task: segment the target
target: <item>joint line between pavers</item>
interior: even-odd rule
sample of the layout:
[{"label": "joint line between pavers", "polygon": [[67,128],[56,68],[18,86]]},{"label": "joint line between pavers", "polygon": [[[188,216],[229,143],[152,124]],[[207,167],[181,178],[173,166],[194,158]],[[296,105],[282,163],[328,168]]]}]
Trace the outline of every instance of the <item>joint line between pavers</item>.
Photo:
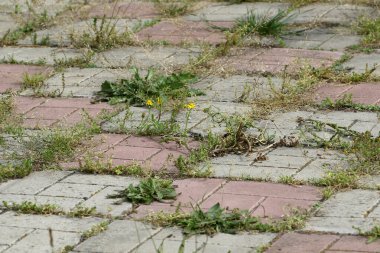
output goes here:
[{"label": "joint line between pavers", "polygon": [[327,247],[320,252],[324,252],[326,250],[330,249],[336,242],[340,240],[343,236],[338,234],[339,237],[337,238],[327,245]]},{"label": "joint line between pavers", "polygon": [[218,190],[222,189],[224,185],[228,183],[225,179],[221,184],[208,194],[204,195],[201,199],[197,201],[197,205],[200,205],[201,204],[211,196],[217,192]]},{"label": "joint line between pavers", "polygon": [[26,111],[25,112],[20,114],[20,115],[24,116],[25,115],[29,112],[36,108],[41,106],[46,103],[47,100],[46,99],[39,104]]},{"label": "joint line between pavers", "polygon": [[310,160],[306,163],[306,164],[302,166],[298,169],[297,168],[296,174],[302,171],[302,170],[313,162],[317,160],[319,158],[314,158]]},{"label": "joint line between pavers", "polygon": [[[94,196],[100,192],[104,190],[110,186],[103,186],[102,188],[92,194],[91,195],[90,197],[86,198],[87,199],[82,198],[82,202],[81,200],[77,205],[74,206],[77,207],[81,205],[86,201],[89,200]],[[95,183],[94,185],[96,185]],[[96,206],[95,207],[96,209]]]},{"label": "joint line between pavers", "polygon": [[364,218],[367,218],[372,211],[380,205],[380,198],[375,205],[371,208],[364,214]]},{"label": "joint line between pavers", "polygon": [[264,211],[264,215],[265,213],[265,207],[261,204],[269,197],[267,196],[262,196],[262,198],[258,201],[256,205],[252,207],[249,211],[252,213],[258,209],[260,207],[262,207]]},{"label": "joint line between pavers", "polygon": [[[142,241],[130,250],[129,249],[128,253],[132,253],[133,252],[141,246],[146,242],[151,239],[156,235],[163,230],[163,228],[159,228],[161,229],[158,229],[158,231],[150,235],[149,237]],[[138,231],[136,231],[137,233],[138,235]],[[137,229],[136,225],[135,228]],[[147,224],[146,226],[148,226]]]},{"label": "joint line between pavers", "polygon": [[[70,173],[67,175],[66,175],[60,179],[53,183],[45,187],[39,191],[32,195],[37,195],[43,191],[49,188],[55,184],[61,182],[61,181],[75,173],[76,172],[72,172]],[[43,196],[41,195],[40,195],[38,196]]]},{"label": "joint line between pavers", "polygon": [[[10,249],[11,247],[15,245],[20,241],[37,230],[39,229],[35,228],[31,228],[31,231],[30,231],[26,233],[21,237],[17,239],[14,243],[10,244],[6,244],[9,246],[6,250]],[[5,226],[8,227],[10,226]]]}]

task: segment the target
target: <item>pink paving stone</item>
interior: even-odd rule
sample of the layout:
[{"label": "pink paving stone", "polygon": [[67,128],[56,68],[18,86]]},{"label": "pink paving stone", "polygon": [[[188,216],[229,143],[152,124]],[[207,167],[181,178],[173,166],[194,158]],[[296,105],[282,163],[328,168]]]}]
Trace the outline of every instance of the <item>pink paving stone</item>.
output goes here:
[{"label": "pink paving stone", "polygon": [[294,232],[285,234],[272,244],[272,246],[265,253],[320,253],[324,250],[328,248],[328,246],[338,239],[339,239],[339,236],[333,235],[308,234],[295,233]]},{"label": "pink paving stone", "polygon": [[320,191],[317,187],[307,186],[293,186],[281,184],[261,182],[243,181],[231,181],[224,185],[217,193],[227,193],[234,194],[262,196],[284,198],[304,200],[320,200],[322,196]]},{"label": "pink paving stone", "polygon": [[102,109],[111,110],[114,108],[113,107],[106,103],[97,103],[93,104],[90,99],[82,98],[51,98],[46,100],[46,102],[41,106],[46,107],[51,107],[70,108],[74,108],[95,109]]},{"label": "pink paving stone", "polygon": [[68,116],[72,113],[78,109],[76,108],[59,108],[41,107],[37,107],[32,110],[28,112],[24,115],[26,117],[24,118],[35,119],[61,120],[65,117]]},{"label": "pink paving stone", "polygon": [[21,86],[23,75],[26,73],[33,74],[40,73],[48,75],[52,70],[52,69],[48,67],[38,66],[25,65],[11,64],[0,64],[0,92],[3,92],[10,88],[11,89],[19,89]]},{"label": "pink paving stone", "polygon": [[23,114],[40,105],[45,102],[45,99],[43,98],[24,97],[19,96],[14,98],[14,101],[16,109],[15,109],[17,113]]},{"label": "pink paving stone", "polygon": [[256,196],[243,195],[225,194],[213,194],[202,203],[201,208],[208,209],[217,203],[219,203],[222,207],[227,209],[228,210],[233,210],[234,208],[238,208],[241,210],[250,210],[254,207],[256,207],[259,203],[260,202],[264,200],[264,197]]},{"label": "pink paving stone", "polygon": [[359,236],[343,236],[342,238],[332,245],[329,249],[330,250],[335,250],[332,252],[336,252],[337,250],[344,251],[350,251],[348,252],[355,251],[376,253],[380,252],[380,240],[371,243],[367,243],[367,238]]},{"label": "pink paving stone", "polygon": [[159,142],[151,138],[147,137],[130,136],[129,138],[121,142],[119,145],[124,146],[143,147],[157,148],[162,149],[163,147]]},{"label": "pink paving stone", "polygon": [[158,153],[151,158],[149,162],[150,165],[153,170],[158,170],[164,167],[170,171],[173,172],[177,171],[174,165],[177,158],[182,155],[182,156],[185,154],[178,152],[165,149],[164,149],[159,153]]},{"label": "pink paving stone", "polygon": [[194,209],[190,207],[188,207],[180,206],[179,208],[176,206],[168,204],[152,203],[154,204],[148,205],[140,205],[137,209],[137,213],[132,214],[133,219],[134,218],[142,218],[150,214],[157,213],[157,212],[172,213],[176,212],[178,208],[180,212],[189,213]]},{"label": "pink paving stone", "polygon": [[119,159],[130,160],[138,160],[143,161],[148,159],[158,152],[160,152],[160,149],[154,148],[137,147],[121,146],[116,145],[116,146],[107,151],[105,154],[113,158]]},{"label": "pink paving stone", "polygon": [[292,210],[296,209],[307,210],[311,208],[317,201],[299,200],[295,199],[275,198],[266,198],[255,210],[251,215],[261,217],[280,218],[292,214]]},{"label": "pink paving stone", "polygon": [[164,40],[173,44],[179,44],[184,42],[195,43],[200,42],[204,42],[212,44],[219,44],[225,42],[225,37],[223,33],[214,30],[205,23],[204,22],[184,21],[163,21],[151,27],[146,28],[141,31],[137,34],[138,39],[143,40],[147,40],[160,41]]},{"label": "pink paving stone", "polygon": [[72,126],[82,121],[83,120],[87,119],[87,115],[91,117],[91,118],[95,118],[100,115],[103,111],[103,109],[84,109],[84,111],[80,109],[76,111],[64,119],[59,123],[62,123],[67,126]]},{"label": "pink paving stone", "polygon": [[90,10],[89,15],[91,17],[101,17],[105,16],[111,18],[111,17],[126,18],[151,18],[156,17],[160,15],[159,11],[155,8],[154,3],[150,2],[132,2],[128,3],[120,3],[105,5],[104,4],[95,6]]},{"label": "pink paving stone", "polygon": [[321,101],[328,97],[334,100],[335,99],[337,99],[341,94],[350,90],[353,86],[339,86],[330,85],[326,85],[319,87],[315,92],[315,96],[317,101]]},{"label": "pink paving stone", "polygon": [[94,137],[93,140],[95,144],[99,144],[92,150],[99,152],[100,151],[106,151],[112,147],[120,143],[127,138],[128,138],[128,135],[120,134],[101,134]]},{"label": "pink paving stone", "polygon": [[380,83],[374,83],[370,84],[358,84],[353,86],[352,89],[351,89],[347,91],[343,93],[345,94],[352,94],[352,98],[353,102],[365,104],[376,104],[379,100],[380,102]]},{"label": "pink paving stone", "polygon": [[49,127],[53,125],[53,124],[57,122],[57,120],[55,119],[24,119],[22,124],[23,126],[23,127],[31,129],[39,129]]},{"label": "pink paving stone", "polygon": [[342,56],[342,53],[336,52],[312,50],[277,48],[264,49],[246,48],[236,49],[231,51],[230,55],[221,58],[216,60],[216,63],[234,69],[239,72],[248,73],[265,72],[269,72],[273,73],[282,71],[286,68],[288,72],[298,71],[301,65],[300,62],[310,63],[313,67],[327,66],[331,65]]}]

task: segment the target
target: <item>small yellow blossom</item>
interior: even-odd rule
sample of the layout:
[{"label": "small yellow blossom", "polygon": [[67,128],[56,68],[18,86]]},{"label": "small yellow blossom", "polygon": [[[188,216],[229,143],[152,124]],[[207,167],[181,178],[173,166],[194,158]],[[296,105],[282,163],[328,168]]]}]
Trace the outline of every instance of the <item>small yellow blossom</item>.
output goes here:
[{"label": "small yellow blossom", "polygon": [[195,103],[187,103],[189,104],[185,105],[185,108],[190,109],[190,110],[195,108],[196,107]]},{"label": "small yellow blossom", "polygon": [[158,96],[157,100],[157,104],[160,105],[161,105],[161,100]]},{"label": "small yellow blossom", "polygon": [[153,101],[149,99],[146,101],[146,105],[149,106],[153,106]]}]

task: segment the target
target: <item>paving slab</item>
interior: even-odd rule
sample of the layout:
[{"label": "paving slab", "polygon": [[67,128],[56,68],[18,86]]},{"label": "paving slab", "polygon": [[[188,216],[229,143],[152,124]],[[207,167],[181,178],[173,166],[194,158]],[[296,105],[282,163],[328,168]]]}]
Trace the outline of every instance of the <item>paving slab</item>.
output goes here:
[{"label": "paving slab", "polygon": [[22,62],[30,64],[42,64],[53,65],[58,62],[71,60],[82,57],[83,53],[79,50],[73,49],[60,48],[38,47],[5,47],[0,49],[0,58],[4,61],[9,61],[14,60],[12,61]]},{"label": "paving slab", "polygon": [[103,67],[118,67],[127,68],[135,66],[140,69],[147,69],[152,67],[162,69],[166,69],[177,68],[188,63],[192,59],[197,57],[201,52],[200,48],[194,47],[188,48],[184,48],[168,46],[137,47],[129,46],[131,47],[112,49],[95,55],[93,61],[96,66]]},{"label": "paving slab", "polygon": [[346,234],[359,234],[357,228],[367,231],[371,229],[376,224],[378,217],[375,210],[379,202],[380,194],[378,191],[361,190],[352,190],[338,193],[334,196],[323,203],[315,216],[310,219],[307,223],[305,229],[307,231],[332,232]]},{"label": "paving slab", "polygon": [[353,72],[359,73],[363,73],[367,70],[369,70],[375,67],[375,72],[374,70],[373,74],[378,75],[380,75],[380,70],[378,64],[379,64],[380,52],[376,51],[370,54],[356,54],[349,60],[342,65],[343,67],[348,69],[352,71]]},{"label": "paving slab", "polygon": [[290,73],[299,70],[301,66],[307,64],[316,68],[323,67],[321,66],[329,67],[343,55],[342,53],[338,52],[298,49],[278,48],[264,49],[242,48],[232,50],[228,55],[215,60],[215,65],[222,67],[235,73],[243,74],[268,73],[279,73],[285,70]]},{"label": "paving slab", "polygon": [[143,29],[136,34],[138,41],[163,41],[172,44],[176,45],[185,43],[198,44],[196,43],[219,44],[226,42],[225,36],[222,32],[212,28],[211,26],[203,22],[191,21],[163,21],[159,23],[147,28]]},{"label": "paving slab", "polygon": [[74,252],[111,252],[109,253],[118,252],[130,252],[142,243],[160,231],[160,228],[153,228],[149,225],[139,222],[135,221],[121,220],[116,220],[110,224],[105,232],[95,236],[81,243],[74,248]]},{"label": "paving slab", "polygon": [[355,35],[348,31],[342,29],[326,28],[314,28],[314,29],[303,31],[296,30],[292,33],[290,35],[286,35],[282,37],[287,47],[292,48],[310,49],[329,50],[335,50],[342,51],[351,46],[359,44],[361,39],[360,36]]},{"label": "paving slab", "polygon": [[[8,33],[8,31],[11,31],[16,29],[18,25],[16,21],[14,20],[10,14],[4,13],[0,13],[0,36],[2,37]],[[1,10],[1,5],[0,8]]]},{"label": "paving slab", "polygon": [[88,17],[96,17],[100,18],[104,17],[111,18],[127,18],[138,19],[157,18],[160,14],[159,10],[155,6],[154,2],[142,2],[124,1],[120,1],[115,3],[106,3],[98,4],[91,6],[88,10]]},{"label": "paving slab", "polygon": [[297,9],[290,13],[286,21],[287,23],[294,24],[316,23],[329,24],[342,25],[349,26],[361,16],[366,16],[371,17],[378,16],[378,12],[375,8],[364,6],[355,5],[347,4],[333,4],[317,3],[315,4],[307,5],[298,9]]},{"label": "paving slab", "polygon": [[199,10],[195,11],[195,12],[184,17],[187,20],[196,21],[200,21],[204,20],[209,21],[221,21],[234,22],[240,18],[244,18],[247,14],[252,12],[256,15],[263,16],[271,16],[276,15],[278,11],[282,11],[286,10],[289,4],[285,3],[269,3],[259,2],[257,3],[250,3],[230,4],[226,4],[220,3],[210,4]]},{"label": "paving slab", "polygon": [[[88,19],[88,20],[63,24],[43,30],[38,31],[27,37],[18,41],[17,45],[21,45],[48,44],[49,46],[60,47],[65,47],[70,46],[76,41],[80,40],[84,34],[94,36],[94,30],[92,27],[93,23],[93,19]],[[132,31],[148,20],[117,19],[106,19],[105,23],[115,26],[115,33],[121,34],[128,31]],[[97,29],[100,29],[100,20],[97,24]],[[47,43],[42,42],[47,40]]]}]

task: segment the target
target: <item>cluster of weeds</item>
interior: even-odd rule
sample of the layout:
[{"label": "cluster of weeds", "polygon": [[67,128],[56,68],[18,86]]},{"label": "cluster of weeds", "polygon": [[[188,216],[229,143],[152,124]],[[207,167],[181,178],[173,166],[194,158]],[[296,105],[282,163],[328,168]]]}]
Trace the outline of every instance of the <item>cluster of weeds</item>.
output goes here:
[{"label": "cluster of weeds", "polygon": [[42,66],[46,65],[46,59],[44,58],[40,58],[36,61],[28,61],[18,60],[13,56],[15,55],[11,55],[6,58],[4,56],[4,58],[0,60],[0,63],[5,64],[16,64],[29,65]]},{"label": "cluster of weeds", "polygon": [[48,203],[44,204],[40,204],[29,201],[24,201],[20,203],[14,203],[16,202],[9,203],[3,200],[3,209],[14,211],[18,213],[28,214],[57,215],[65,215],[68,217],[86,217],[94,215],[96,212],[96,207],[88,208],[90,207],[77,206],[72,210],[68,212],[63,211],[62,208],[57,205]]},{"label": "cluster of weeds", "polygon": [[358,228],[354,228],[357,229],[359,231],[359,235],[365,236],[368,237],[367,243],[371,243],[377,241],[379,238],[380,240],[380,225],[375,225],[370,231],[364,232],[360,229]]},{"label": "cluster of weeds", "polygon": [[110,223],[110,221],[102,221],[102,222],[93,226],[88,230],[82,233],[80,241],[84,241],[91,237],[95,236],[107,230]]},{"label": "cluster of weeds", "polygon": [[267,14],[263,16],[258,15],[253,11],[251,11],[243,18],[237,20],[235,25],[233,29],[235,31],[239,30],[242,34],[244,36],[252,34],[256,34],[262,36],[266,36],[271,35],[269,36],[279,37],[284,31],[286,27],[285,18],[289,12],[285,11],[280,11],[274,15]]},{"label": "cluster of weeds", "polygon": [[156,6],[159,10],[162,15],[166,17],[175,17],[180,16],[185,14],[189,11],[192,4],[192,1],[186,0],[179,0],[175,1],[171,0],[154,0],[154,2]]},{"label": "cluster of weeds", "polygon": [[29,3],[28,8],[28,13],[20,15],[19,16],[21,19],[21,23],[20,27],[13,31],[9,30],[2,38],[0,41],[0,45],[12,45],[16,43],[20,39],[41,29],[44,29],[52,25],[53,18],[49,16],[46,10],[41,13],[36,12],[36,11]]},{"label": "cluster of weeds", "polygon": [[361,40],[362,46],[370,48],[378,48],[380,45],[380,18],[376,18],[364,17],[359,20],[358,25],[358,30],[359,34],[363,35],[362,42]]},{"label": "cluster of weeds", "polygon": [[168,100],[177,98],[180,99],[201,93],[200,91],[191,89],[187,85],[196,80],[195,76],[189,73],[174,73],[167,75],[160,74],[150,68],[145,76],[141,75],[137,68],[131,68],[132,77],[129,79],[122,79],[116,83],[107,81],[102,84],[100,93],[98,92],[99,99],[108,101],[113,104],[118,103],[126,102],[132,105],[145,105],[147,100],[149,99],[153,100],[162,99]]},{"label": "cluster of weeds", "polygon": [[102,160],[91,155],[91,156],[87,155],[79,159],[79,166],[78,171],[83,173],[96,174],[109,174],[121,176],[132,176],[147,177],[153,173],[148,169],[143,167],[139,164],[123,165],[114,166],[111,160],[104,162]]},{"label": "cluster of weeds", "polygon": [[29,201],[25,201],[20,203],[9,203],[5,201],[2,201],[3,205],[5,209],[10,210],[21,213],[28,214],[45,214],[43,215],[50,214],[59,215],[63,214],[63,212],[61,208],[56,205],[52,204],[37,204]]},{"label": "cluster of weeds", "polygon": [[236,209],[229,211],[221,207],[219,203],[217,203],[206,211],[203,210],[197,205],[190,214],[183,213],[178,210],[174,213],[166,214],[162,212],[151,215],[145,218],[147,221],[160,226],[177,226],[181,227],[186,235],[199,234],[203,234],[212,235],[216,233],[224,233],[235,234],[241,231],[274,232],[283,232],[298,229],[303,227],[306,219],[306,214],[290,216],[280,221],[268,222],[265,223],[261,222],[259,218],[253,217],[249,211]]},{"label": "cluster of weeds", "polygon": [[84,52],[81,57],[70,58],[58,59],[54,59],[54,67],[56,71],[60,71],[66,68],[74,67],[85,68],[91,68],[96,66],[92,63],[91,62],[93,55],[94,57],[95,52],[91,50],[87,50],[89,51]]},{"label": "cluster of weeds", "polygon": [[16,129],[19,122],[19,120],[14,111],[15,108],[14,101],[12,94],[3,94],[5,95],[0,95],[0,134],[6,132],[4,133],[9,133]]},{"label": "cluster of weeds", "polygon": [[107,19],[104,15],[100,20],[97,18],[93,18],[92,22],[88,24],[89,30],[84,32],[80,34],[70,34],[71,44],[78,48],[90,48],[97,51],[102,51],[113,47],[118,45],[122,45],[131,44],[133,40],[132,35],[132,31],[126,30],[122,32],[117,31],[117,26],[118,20]]},{"label": "cluster of weeds", "polygon": [[108,198],[120,198],[124,201],[132,202],[134,204],[140,204],[138,203],[149,204],[155,201],[159,201],[161,202],[165,200],[172,200],[176,198],[177,194],[172,184],[172,180],[153,178],[151,177],[146,179],[142,179],[137,186],[131,184],[125,189],[117,192],[117,194],[109,195]]},{"label": "cluster of weeds", "polygon": [[42,88],[44,87],[46,78],[47,78],[46,75],[39,73],[35,74],[31,74],[25,73],[23,76],[22,85],[22,89],[29,89],[33,90],[34,93],[39,93]]},{"label": "cluster of weeds", "polygon": [[2,182],[11,179],[22,178],[28,175],[32,172],[33,167],[31,161],[27,159],[24,160],[20,162],[22,163],[15,164],[11,163],[4,164],[0,164],[0,182]]},{"label": "cluster of weeds", "polygon": [[352,94],[344,94],[342,98],[337,99],[334,101],[328,97],[324,99],[321,103],[320,107],[323,109],[344,110],[365,111],[380,112],[380,106],[376,105],[371,105],[361,104],[353,102],[352,98]]},{"label": "cluster of weeds", "polygon": [[89,139],[94,133],[98,133],[99,129],[97,125],[90,126],[87,124],[79,124],[73,127],[63,128],[56,128],[42,131],[37,134],[33,134],[21,139],[23,151],[21,154],[15,154],[15,159],[28,160],[32,163],[32,167],[36,169],[41,169],[48,168],[54,165],[58,165],[59,162],[74,158],[79,148],[83,148],[84,141]]},{"label": "cluster of weeds", "polygon": [[330,194],[338,190],[350,188],[356,188],[357,186],[357,181],[359,177],[357,172],[353,170],[333,170],[335,171],[330,171],[325,174],[325,176],[320,179],[314,180],[312,183],[315,185],[323,187],[327,187],[328,191],[323,192],[324,199],[326,199],[333,194]]}]

